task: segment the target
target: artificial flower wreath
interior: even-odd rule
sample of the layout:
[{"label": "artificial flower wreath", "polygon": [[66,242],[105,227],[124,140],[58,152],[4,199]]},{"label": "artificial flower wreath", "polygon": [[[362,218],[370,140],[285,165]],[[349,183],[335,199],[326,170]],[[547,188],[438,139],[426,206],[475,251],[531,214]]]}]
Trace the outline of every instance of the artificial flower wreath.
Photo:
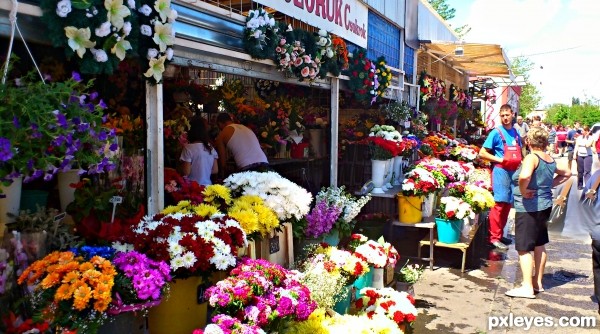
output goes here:
[{"label": "artificial flower wreath", "polygon": [[376,88],[377,77],[376,72],[376,66],[367,57],[367,52],[363,47],[354,52],[349,62],[349,67],[347,72],[350,79],[348,84],[350,89],[354,92],[354,95],[357,100],[371,104],[373,103],[373,99],[377,97]]},{"label": "artificial flower wreath", "polygon": [[271,15],[262,8],[257,8],[259,9],[249,11],[246,21],[246,27],[244,31],[244,35],[243,42],[245,51],[254,59],[267,59],[275,57],[274,51],[279,42],[280,37],[278,33],[279,27],[272,15]]},{"label": "artificial flower wreath", "polygon": [[91,0],[87,1],[75,0],[41,0],[40,5],[43,11],[42,19],[47,25],[50,39],[55,47],[64,47],[68,58],[76,54],[80,61],[80,71],[89,74],[112,74],[126,57],[136,54],[149,59],[148,69],[144,75],[155,83],[161,82],[166,61],[171,59],[173,55],[172,47],[175,35],[172,25],[177,16],[177,12],[171,8],[170,0],[127,0],[125,5],[123,0]]},{"label": "artificial flower wreath", "polygon": [[392,77],[392,73],[390,69],[386,65],[385,56],[380,56],[375,63],[376,68],[376,72],[379,85],[377,88],[377,96],[379,97],[383,96],[388,88],[391,84]]}]

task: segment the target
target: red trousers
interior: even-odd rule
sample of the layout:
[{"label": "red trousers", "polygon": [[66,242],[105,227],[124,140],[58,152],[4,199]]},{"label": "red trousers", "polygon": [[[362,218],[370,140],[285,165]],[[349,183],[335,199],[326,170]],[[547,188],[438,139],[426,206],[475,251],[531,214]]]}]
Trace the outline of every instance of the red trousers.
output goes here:
[{"label": "red trousers", "polygon": [[512,206],[510,203],[502,202],[496,202],[495,205],[491,209],[489,215],[489,239],[491,243],[496,241],[500,241],[503,236],[503,231],[507,223],[509,213]]}]

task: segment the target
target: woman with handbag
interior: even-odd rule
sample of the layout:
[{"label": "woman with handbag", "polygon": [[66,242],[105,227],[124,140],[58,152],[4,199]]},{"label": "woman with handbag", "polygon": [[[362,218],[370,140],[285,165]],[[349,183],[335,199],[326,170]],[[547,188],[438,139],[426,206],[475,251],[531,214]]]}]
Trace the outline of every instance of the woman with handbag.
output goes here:
[{"label": "woman with handbag", "polygon": [[527,134],[526,143],[531,153],[524,158],[522,164],[513,176],[515,219],[515,248],[519,255],[519,261],[523,276],[522,286],[505,292],[507,296],[519,298],[535,298],[535,292],[543,292],[542,279],[547,257],[545,246],[549,241],[547,222],[550,216],[553,203],[552,188],[566,181],[572,174],[565,163],[557,162],[545,151],[548,144],[548,131],[540,127],[532,127]]}]

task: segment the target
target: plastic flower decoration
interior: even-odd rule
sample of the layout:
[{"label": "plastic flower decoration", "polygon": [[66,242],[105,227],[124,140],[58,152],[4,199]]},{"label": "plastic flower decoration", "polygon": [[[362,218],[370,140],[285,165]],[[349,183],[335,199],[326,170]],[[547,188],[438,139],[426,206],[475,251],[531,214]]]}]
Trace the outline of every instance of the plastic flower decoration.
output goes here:
[{"label": "plastic flower decoration", "polygon": [[405,292],[399,292],[391,288],[375,289],[368,287],[361,290],[362,297],[355,302],[355,305],[358,310],[357,315],[365,314],[370,318],[376,315],[382,315],[394,321],[398,326],[403,325],[409,325],[415,321],[418,312],[415,306],[415,301],[413,297]]},{"label": "plastic flower decoration", "polygon": [[439,210],[438,217],[442,219],[453,220],[461,220],[465,218],[469,218],[474,219],[475,215],[470,204],[457,197],[445,196],[447,197],[441,197]]},{"label": "plastic flower decoration", "polygon": [[366,57],[367,53],[365,49],[360,48],[354,52],[349,62],[349,66],[347,73],[350,78],[348,85],[357,100],[369,105],[372,104],[377,97],[376,76],[377,78],[376,67],[374,63]]},{"label": "plastic flower decoration", "polygon": [[279,28],[273,16],[266,12],[264,8],[259,8],[255,10],[249,10],[246,20],[246,27],[244,31],[244,49],[252,58],[259,59],[267,59],[273,56],[274,47],[278,44],[279,38],[278,32]]},{"label": "plastic flower decoration", "polygon": [[81,64],[80,69],[82,73],[99,74],[110,74],[117,70],[119,63],[128,55],[134,52],[137,47],[137,35],[139,30],[135,24],[135,19],[136,1],[130,1],[127,6],[123,4],[123,0],[102,0],[80,1],[63,0],[59,1],[53,0],[44,0],[39,3],[43,12],[42,19],[47,25],[50,39],[55,47],[63,47],[68,57],[76,54]]},{"label": "plastic flower decoration", "polygon": [[392,78],[392,73],[390,69],[386,65],[385,56],[380,56],[374,63],[376,67],[376,71],[378,82],[378,86],[376,90],[377,97],[380,97],[384,95],[391,84]]},{"label": "plastic flower decoration", "polygon": [[147,78],[154,84],[162,82],[162,77],[167,62],[171,60],[173,56],[173,51],[172,46],[175,40],[175,32],[173,25],[178,15],[177,11],[171,8],[171,0],[139,0],[139,7],[137,8],[140,31],[140,45],[138,53],[141,57],[145,57],[148,61],[148,67],[144,75]]}]

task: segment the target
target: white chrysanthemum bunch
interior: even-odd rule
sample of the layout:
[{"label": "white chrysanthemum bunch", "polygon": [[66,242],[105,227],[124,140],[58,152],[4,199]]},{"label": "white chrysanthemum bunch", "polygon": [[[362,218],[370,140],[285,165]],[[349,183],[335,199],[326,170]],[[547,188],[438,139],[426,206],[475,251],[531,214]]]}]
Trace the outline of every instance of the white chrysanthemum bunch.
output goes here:
[{"label": "white chrysanthemum bunch", "polygon": [[293,218],[300,220],[309,212],[311,203],[313,198],[311,193],[275,172],[243,172],[233,174],[224,180],[223,184],[230,189],[233,196],[250,195],[255,195],[261,197],[266,205],[274,211],[278,217],[280,221],[287,221]]},{"label": "white chrysanthemum bunch", "polygon": [[472,209],[470,204],[457,197],[452,197],[448,196],[440,198],[440,206],[439,217],[443,219],[454,220],[461,220],[465,218],[475,219],[475,214]]},{"label": "white chrysanthemum bunch", "polygon": [[373,126],[370,130],[369,136],[371,137],[375,136],[383,138],[387,140],[394,141],[398,142],[402,140],[402,136],[401,135],[393,126],[387,125],[380,125],[376,124],[378,125]]},{"label": "white chrysanthemum bunch", "polygon": [[355,248],[355,253],[366,260],[369,264],[374,266],[376,268],[382,268],[386,265],[388,261],[388,257],[385,250],[382,245],[377,242],[372,240],[368,240],[367,242]]}]

